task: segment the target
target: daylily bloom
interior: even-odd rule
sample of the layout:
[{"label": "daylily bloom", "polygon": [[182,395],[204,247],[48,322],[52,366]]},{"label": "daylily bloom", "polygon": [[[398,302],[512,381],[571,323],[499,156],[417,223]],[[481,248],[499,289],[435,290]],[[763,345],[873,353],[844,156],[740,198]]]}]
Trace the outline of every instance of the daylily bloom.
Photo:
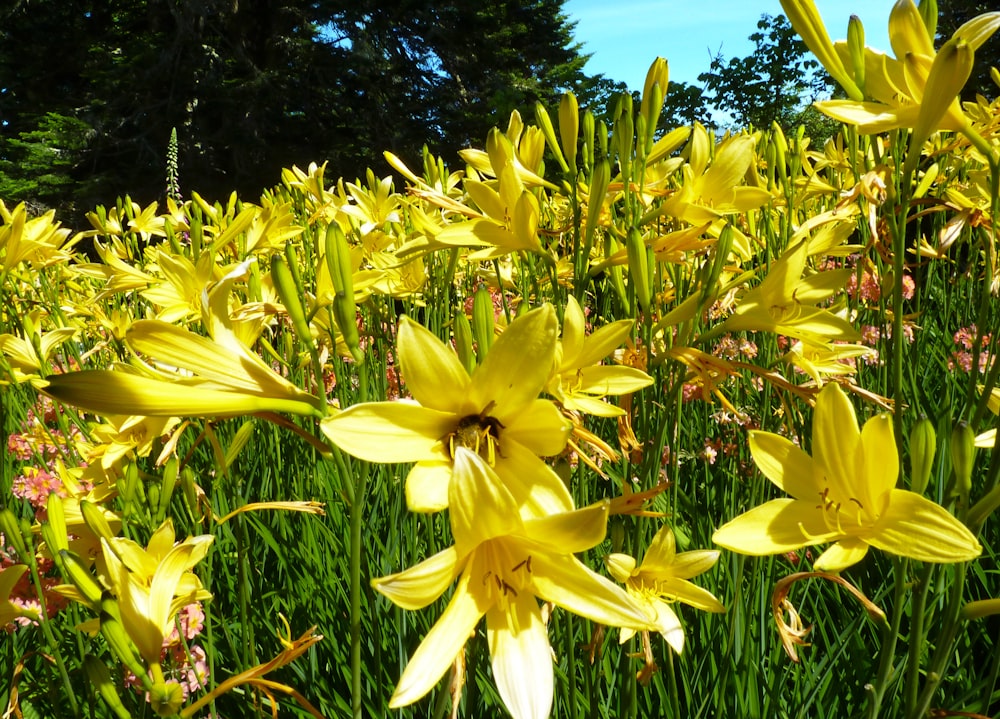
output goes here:
[{"label": "daylily bloom", "polygon": [[411,658],[388,705],[395,709],[419,700],[436,684],[465,645],[480,619],[485,615],[494,677],[501,697],[515,719],[548,717],[553,697],[552,653],[537,597],[599,623],[642,630],[648,628],[648,615],[620,588],[585,567],[573,554],[595,546],[604,539],[609,502],[529,520],[519,516],[517,503],[498,476],[479,455],[461,446],[456,452],[454,477],[449,486],[451,521],[456,544],[403,572],[372,581],[374,588],[405,609],[421,609],[437,599],[457,576],[459,581],[447,607]]},{"label": "daylily bloom", "polygon": [[[684,641],[683,629],[677,616],[669,604],[680,602],[704,611],[719,613],[725,612],[725,608],[712,593],[687,580],[709,570],[717,561],[720,553],[716,550],[697,550],[677,554],[674,535],[669,525],[664,524],[653,538],[640,565],[636,566],[636,560],[630,555],[619,553],[610,554],[605,559],[606,566],[613,577],[625,585],[629,595],[646,608],[648,615],[656,617],[652,624],[677,654],[682,652]],[[621,628],[620,640],[623,644],[636,633],[633,628]]]},{"label": "daylily bloom", "polygon": [[585,315],[575,298],[570,297],[565,308],[561,339],[557,344],[554,370],[545,387],[566,409],[604,417],[619,416],[625,412],[621,408],[611,405],[601,398],[611,395],[631,394],[652,384],[652,378],[641,370],[630,367],[598,364],[628,338],[633,320],[619,320],[598,328],[589,336],[585,336]]},{"label": "daylily bloom", "polygon": [[0,569],[0,629],[21,615],[21,608],[10,601],[10,595],[17,583],[28,570],[28,566],[23,564],[16,564]]},{"label": "daylily bloom", "polygon": [[50,376],[42,391],[56,399],[97,413],[151,416],[230,416],[266,411],[287,412],[306,415],[322,415],[320,400],[279,375],[258,355],[249,349],[247,342],[257,325],[253,323],[236,324],[230,319],[227,303],[231,285],[247,270],[244,262],[202,297],[203,322],[209,330],[210,339],[159,320],[141,320],[134,322],[127,332],[126,341],[136,353],[148,357],[159,368],[144,375],[121,368],[117,370],[94,370]]},{"label": "daylily bloom", "polygon": [[852,270],[848,269],[819,272],[808,277],[802,277],[809,251],[808,242],[804,240],[789,249],[771,266],[761,284],[747,292],[740,300],[733,314],[714,331],[719,332],[745,330],[767,331],[822,345],[834,340],[856,341],[860,336],[847,320],[816,304],[829,298],[845,286]]},{"label": "daylily bloom", "polygon": [[168,519],[152,536],[146,549],[128,539],[119,537],[101,538],[103,558],[107,568],[106,580],[117,597],[123,626],[148,665],[159,665],[164,640],[174,627],[173,619],[179,609],[193,602],[211,598],[211,594],[204,590],[199,579],[189,570],[206,556],[213,538],[210,534],[190,538],[176,544],[172,523]]},{"label": "daylily bloom", "polygon": [[816,561],[815,569],[836,573],[860,561],[872,547],[921,561],[942,563],[968,561],[978,556],[982,549],[975,536],[960,521],[937,504],[913,492],[896,488],[899,468],[891,417],[886,414],[873,417],[859,430],[854,410],[839,384],[828,383],[818,395],[813,417],[812,457],[783,436],[761,431],[750,432],[750,453],[765,476],[793,498],[775,499],[747,512],[719,528],[713,536],[714,543],[736,552],[758,556],[784,553],[820,543],[834,542]]},{"label": "daylily bloom", "polygon": [[481,365],[470,376],[454,351],[426,329],[404,316],[399,325],[397,348],[402,374],[415,401],[360,403],[321,421],[325,435],[345,452],[368,461],[384,463],[416,462],[406,480],[406,501],[411,511],[435,512],[447,507],[453,462],[458,448],[465,447],[481,455],[501,477],[519,504],[529,512],[544,514],[571,509],[571,498],[559,477],[538,457],[556,455],[564,449],[571,425],[550,400],[538,399],[554,363],[557,323],[554,309],[548,304],[515,320],[493,344]]}]

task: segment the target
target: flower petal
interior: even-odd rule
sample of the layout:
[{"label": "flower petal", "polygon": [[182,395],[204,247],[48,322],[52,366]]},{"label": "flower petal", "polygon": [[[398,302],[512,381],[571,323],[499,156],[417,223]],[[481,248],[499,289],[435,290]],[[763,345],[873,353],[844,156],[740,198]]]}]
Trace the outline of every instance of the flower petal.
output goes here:
[{"label": "flower petal", "polygon": [[487,613],[487,633],[492,659],[493,674],[499,694],[514,719],[546,719],[551,709],[553,697],[553,675],[552,656],[547,634],[536,599],[527,594],[516,597],[507,610],[494,606]]},{"label": "flower petal", "polygon": [[677,578],[686,579],[702,574],[712,568],[717,562],[719,555],[718,550],[694,550],[676,555],[670,569],[672,575]]},{"label": "flower petal", "polygon": [[530,451],[516,442],[506,441],[503,456],[498,456],[494,469],[515,500],[523,517],[539,517],[560,512],[572,511],[575,507],[571,495],[560,477],[546,464]]},{"label": "flower petal", "polygon": [[438,410],[464,414],[470,381],[470,377],[454,352],[426,328],[404,316],[399,323],[397,346],[403,379],[412,396],[423,406]]},{"label": "flower petal", "polygon": [[779,488],[788,494],[798,499],[807,499],[819,497],[821,489],[817,482],[813,460],[809,455],[785,437],[772,433],[760,431],[749,431],[749,444],[752,458],[764,475]]},{"label": "flower petal", "polygon": [[649,628],[649,618],[643,608],[616,585],[586,567],[572,555],[552,555],[544,553],[532,554],[532,583],[536,595],[567,610],[601,624],[632,628],[642,631]]},{"label": "flower petal", "polygon": [[859,481],[851,482],[852,496],[857,497],[875,512],[881,513],[891,492],[896,486],[899,473],[898,453],[894,437],[892,418],[887,413],[868,419],[862,430],[861,438],[864,467]]},{"label": "flower petal", "polygon": [[456,547],[452,546],[401,572],[372,580],[371,586],[397,605],[408,610],[422,609],[439,598],[453,581],[461,569],[458,553]]},{"label": "flower petal", "polygon": [[657,586],[661,591],[662,595],[672,600],[681,602],[700,610],[716,613],[723,613],[727,610],[711,592],[686,580],[677,578],[672,578],[661,582]]},{"label": "flower petal", "polygon": [[684,633],[678,617],[669,605],[664,601],[656,599],[650,602],[650,606],[655,609],[656,615],[654,623],[656,629],[668,644],[677,654],[681,654],[684,644]]},{"label": "flower petal", "polygon": [[501,432],[501,450],[507,441],[516,441],[538,456],[553,456],[562,452],[566,445],[567,439],[572,428],[571,422],[561,413],[553,402],[543,399],[535,399],[524,406],[521,412],[510,418]]},{"label": "flower petal", "polygon": [[782,498],[770,501],[746,512],[719,528],[711,538],[714,543],[737,553],[755,556],[764,556],[792,551],[803,547],[830,541],[842,535],[827,528],[822,512],[816,509],[815,500],[797,500]]},{"label": "flower petal", "polygon": [[667,524],[663,524],[659,529],[649,544],[640,567],[642,571],[657,572],[671,572],[674,559],[676,555],[676,543],[674,534],[671,527]]},{"label": "flower petal", "polygon": [[498,476],[479,455],[463,447],[459,447],[456,452],[453,472],[448,492],[452,531],[459,554],[464,555],[483,542],[493,538],[512,534],[521,531],[522,523],[514,498]]},{"label": "flower petal", "polygon": [[567,553],[576,553],[592,548],[604,540],[610,505],[610,500],[605,500],[575,511],[561,512],[525,521],[524,526],[524,534],[534,542],[552,551]]},{"label": "flower petal", "polygon": [[825,550],[816,561],[814,565],[815,570],[831,573],[838,573],[862,560],[868,552],[869,545],[861,539],[850,537],[838,541]]},{"label": "flower petal", "polygon": [[321,428],[327,438],[347,453],[364,460],[381,463],[410,462],[447,459],[442,442],[453,431],[457,420],[454,414],[443,412],[405,401],[359,403],[321,421]]},{"label": "flower petal", "polygon": [[926,498],[906,490],[892,489],[888,508],[870,535],[864,538],[872,546],[894,554],[922,561],[939,563],[969,561],[979,556],[983,549],[978,541],[965,525],[939,505]]},{"label": "flower petal", "polygon": [[405,481],[405,492],[407,508],[412,512],[431,513],[441,511],[448,507],[448,490],[452,475],[452,464],[450,460],[431,460],[416,463],[411,469]]},{"label": "flower petal", "polygon": [[612,553],[604,557],[605,566],[614,579],[620,583],[624,583],[631,577],[637,566],[635,558],[630,555],[621,553]]},{"label": "flower petal", "polygon": [[829,484],[848,496],[858,496],[851,492],[851,481],[863,468],[858,466],[860,434],[854,409],[847,397],[838,384],[830,383],[825,386],[818,396],[813,417],[813,458],[818,464],[817,471],[825,473]]},{"label": "flower petal", "polygon": [[438,620],[426,635],[423,641],[411,657],[389,702],[389,707],[394,709],[413,703],[425,695],[445,673],[468,640],[476,625],[485,612],[485,606],[480,604],[479,597],[470,590],[470,575],[467,571],[462,577],[449,604]]},{"label": "flower petal", "polygon": [[483,411],[492,403],[489,413],[505,425],[510,425],[515,417],[537,398],[551,372],[554,359],[557,324],[554,308],[547,304],[514,320],[492,345],[483,362],[473,374],[469,400],[474,412]]}]

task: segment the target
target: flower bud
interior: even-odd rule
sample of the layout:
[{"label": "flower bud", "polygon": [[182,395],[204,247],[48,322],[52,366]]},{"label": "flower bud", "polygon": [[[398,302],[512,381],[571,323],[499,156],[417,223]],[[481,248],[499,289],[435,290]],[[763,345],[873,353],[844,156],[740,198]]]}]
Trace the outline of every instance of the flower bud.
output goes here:
[{"label": "flower bud", "polygon": [[345,343],[355,361],[360,363],[365,358],[360,349],[360,341],[357,323],[357,310],[354,298],[353,277],[353,267],[348,242],[337,223],[331,223],[326,230],[325,254],[331,279],[335,292],[335,297],[332,307],[335,321]]},{"label": "flower bud", "polygon": [[467,317],[464,312],[460,310],[455,317],[453,333],[456,349],[460,361],[465,368],[467,372],[472,373],[476,366],[476,356],[473,349],[473,334],[471,325]]},{"label": "flower bud", "polygon": [[557,140],[552,122],[548,112],[541,102],[536,101],[535,106],[535,118],[537,126],[541,131],[551,151],[565,173],[569,169],[562,150]]},{"label": "flower bud", "polygon": [[132,715],[124,706],[118,694],[107,667],[103,662],[94,655],[88,654],[84,660],[84,669],[87,676],[116,717],[120,719],[129,719]]},{"label": "flower bud", "polygon": [[[576,157],[579,138],[579,107],[577,99],[573,93],[568,92],[563,94],[560,104],[559,111],[560,139],[563,152],[570,172],[575,175],[577,171]],[[590,126],[593,127],[593,118],[591,114]]]},{"label": "flower bud", "polygon": [[[308,346],[312,346],[312,337],[299,291],[285,258],[276,253],[271,256],[270,268],[273,285],[291,321],[296,334],[300,340]],[[286,249],[290,251],[291,245],[287,245]]]},{"label": "flower bud", "polygon": [[472,333],[476,343],[478,360],[481,364],[493,342],[495,333],[494,309],[491,296],[485,286],[481,285],[476,291],[473,302]]},{"label": "flower bud", "polygon": [[849,19],[847,38],[847,44],[853,71],[854,80],[859,89],[864,93],[865,87],[865,38],[863,25],[859,17],[852,14]]},{"label": "flower bud", "polygon": [[651,285],[649,253],[641,234],[636,228],[631,228],[628,233],[626,241],[626,247],[630,279],[639,305],[644,312],[649,313],[651,298]]},{"label": "flower bud", "polygon": [[918,494],[923,494],[928,484],[936,449],[936,434],[932,421],[926,417],[921,417],[911,431],[910,440],[911,478],[910,487],[912,491]]},{"label": "flower bud", "polygon": [[962,421],[957,423],[952,432],[950,442],[951,458],[955,481],[953,494],[959,498],[961,507],[966,507],[971,488],[971,480],[975,457],[975,436],[967,422]]}]

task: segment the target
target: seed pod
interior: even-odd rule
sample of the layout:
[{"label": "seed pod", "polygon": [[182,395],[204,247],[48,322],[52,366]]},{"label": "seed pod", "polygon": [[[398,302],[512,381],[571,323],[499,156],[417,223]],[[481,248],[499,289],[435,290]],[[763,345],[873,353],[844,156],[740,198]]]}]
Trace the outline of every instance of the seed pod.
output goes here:
[{"label": "seed pod", "polygon": [[932,421],[925,416],[920,418],[911,431],[910,440],[911,478],[910,487],[912,491],[918,494],[923,494],[928,484],[936,449],[936,433]]}]

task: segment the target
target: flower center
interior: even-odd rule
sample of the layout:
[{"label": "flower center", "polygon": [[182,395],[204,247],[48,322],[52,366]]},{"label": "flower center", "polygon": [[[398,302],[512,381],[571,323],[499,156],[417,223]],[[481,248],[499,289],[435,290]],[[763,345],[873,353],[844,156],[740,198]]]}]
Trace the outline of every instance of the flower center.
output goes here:
[{"label": "flower center", "polygon": [[854,497],[850,497],[843,501],[839,501],[830,495],[830,487],[826,487],[819,494],[820,502],[815,508],[823,510],[824,518],[828,527],[833,530],[845,533],[858,529],[865,526],[865,508],[861,501]]},{"label": "flower center", "polygon": [[457,448],[463,447],[478,454],[491,466],[495,465],[500,435],[504,425],[497,419],[487,414],[493,403],[490,404],[480,414],[463,417],[452,432],[445,437],[450,457],[454,459]]}]

